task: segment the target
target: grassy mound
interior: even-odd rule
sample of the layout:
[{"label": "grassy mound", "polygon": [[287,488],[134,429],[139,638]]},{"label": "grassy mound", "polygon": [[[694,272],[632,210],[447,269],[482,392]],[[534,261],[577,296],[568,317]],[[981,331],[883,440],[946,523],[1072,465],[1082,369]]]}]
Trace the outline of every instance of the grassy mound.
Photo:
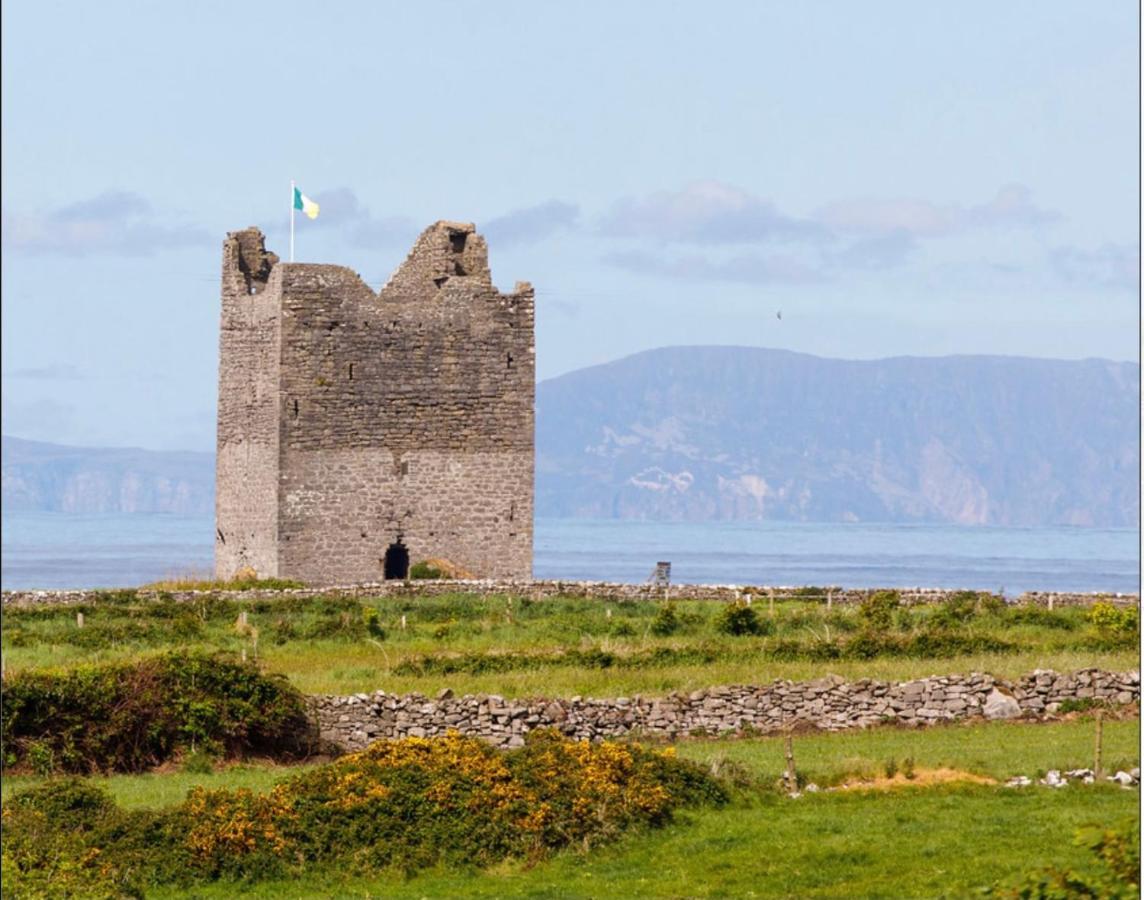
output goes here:
[{"label": "grassy mound", "polygon": [[3,815],[4,875],[17,891],[99,896],[138,892],[148,885],[201,883],[219,879],[262,880],[325,869],[363,873],[395,868],[408,873],[434,866],[484,867],[509,857],[536,859],[569,844],[586,847],[634,828],[664,825],[678,807],[690,804],[722,804],[729,798],[724,788],[699,765],[635,745],[574,743],[553,732],[534,732],[522,748],[500,753],[481,741],[453,734],[440,738],[378,742],[367,750],[288,779],[264,795],[245,790],[192,790],[180,806],[162,812],[122,811],[102,789],[76,779],[53,781],[10,798]]},{"label": "grassy mound", "polygon": [[46,672],[21,673],[5,679],[0,694],[3,710],[3,729],[0,747],[4,768],[25,767],[42,773],[139,772],[191,751],[232,758],[251,755],[293,759],[307,752],[310,732],[303,697],[280,676],[264,676],[255,666],[205,654],[172,653],[132,663],[82,667],[61,674]]}]

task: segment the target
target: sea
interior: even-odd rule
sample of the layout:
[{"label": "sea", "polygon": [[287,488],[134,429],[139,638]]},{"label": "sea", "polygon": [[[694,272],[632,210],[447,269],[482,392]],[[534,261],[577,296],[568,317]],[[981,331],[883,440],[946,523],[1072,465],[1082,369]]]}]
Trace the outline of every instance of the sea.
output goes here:
[{"label": "sea", "polygon": [[[961,588],[996,591],[1012,598],[1027,590],[1084,591],[1140,593],[1140,530],[1067,527],[1019,528],[922,524],[747,522],[671,522],[538,518],[534,530],[534,574],[536,578],[645,583],[659,562],[670,562],[672,583]],[[3,590],[128,587],[173,577],[211,577],[214,527],[212,518],[162,515],[85,515],[5,511],[0,518],[0,586]]]}]

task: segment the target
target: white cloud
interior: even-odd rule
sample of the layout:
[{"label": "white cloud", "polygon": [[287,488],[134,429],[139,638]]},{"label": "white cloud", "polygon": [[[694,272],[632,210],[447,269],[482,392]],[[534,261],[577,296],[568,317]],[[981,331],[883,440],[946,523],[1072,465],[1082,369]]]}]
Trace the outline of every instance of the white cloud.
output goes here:
[{"label": "white cloud", "polygon": [[1060,219],[1059,213],[1036,206],[1033,202],[1029,189],[1019,184],[1011,184],[1001,187],[995,196],[985,203],[971,206],[941,205],[917,198],[864,198],[833,202],[815,211],[814,219],[840,233],[875,234],[888,234],[899,232],[918,238],[937,238],[972,229],[1002,226],[1037,226]]},{"label": "white cloud", "polygon": [[742,189],[715,180],[694,182],[678,192],[657,192],[642,198],[626,198],[617,202],[601,222],[600,229],[604,234],[615,237],[650,238],[665,242],[708,244],[730,244],[753,243],[769,239],[813,239],[825,236],[821,227],[813,223],[783,214],[770,203]]},{"label": "white cloud", "polygon": [[206,230],[189,224],[169,222],[155,211],[147,200],[135,193],[123,191],[108,191],[92,198],[44,212],[27,214],[3,211],[0,229],[5,249],[31,254],[52,254],[76,256],[99,253],[132,256],[149,256],[161,250],[210,245],[212,238]]},{"label": "white cloud", "polygon": [[1109,243],[1092,250],[1065,246],[1053,248],[1049,255],[1050,264],[1058,276],[1067,283],[1077,286],[1131,290],[1138,290],[1140,282],[1140,255],[1138,246],[1113,244]]},{"label": "white cloud", "polygon": [[553,199],[530,207],[515,210],[490,220],[478,229],[488,240],[491,246],[504,246],[530,243],[541,240],[559,231],[576,227],[580,213],[579,206]]}]

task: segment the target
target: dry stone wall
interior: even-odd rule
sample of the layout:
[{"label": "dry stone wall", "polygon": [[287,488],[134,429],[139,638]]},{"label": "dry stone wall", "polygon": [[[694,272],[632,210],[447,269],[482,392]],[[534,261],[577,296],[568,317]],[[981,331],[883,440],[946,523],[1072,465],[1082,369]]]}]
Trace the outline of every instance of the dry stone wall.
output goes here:
[{"label": "dry stone wall", "polygon": [[[208,598],[235,600],[257,600],[308,596],[345,597],[365,599],[396,596],[409,597],[430,597],[448,594],[500,595],[519,596],[538,600],[559,597],[622,601],[670,599],[725,602],[750,597],[755,604],[794,599],[820,603],[855,604],[878,590],[898,590],[904,604],[940,603],[959,592],[951,589],[860,589],[826,588],[811,590],[806,588],[781,586],[675,584],[666,589],[647,584],[537,580],[431,580],[370,582],[363,584],[281,590],[205,591],[137,591],[139,599],[172,599],[185,602]],[[1100,602],[1129,607],[1139,607],[1139,595],[1118,593],[1037,593],[1022,594],[1011,602],[1055,606],[1088,606]],[[2,592],[3,605],[98,603],[107,592],[96,590],[20,590]]]},{"label": "dry stone wall", "polygon": [[808,682],[777,681],[765,686],[730,686],[653,698],[507,700],[495,695],[454,696],[447,689],[432,700],[420,694],[394,695],[381,691],[344,696],[311,696],[311,708],[323,739],[347,751],[359,750],[377,739],[439,735],[451,730],[482,738],[499,747],[519,747],[530,730],[550,726],[573,738],[591,740],[636,735],[675,738],[697,734],[772,733],[796,723],[833,731],[892,723],[921,726],[970,718],[1040,718],[1058,711],[1064,701],[1090,700],[1119,705],[1140,703],[1140,672],[1112,673],[1088,668],[1067,675],[1040,669],[1011,683],[987,674],[939,676],[895,684],[867,679],[848,682],[834,675]]}]

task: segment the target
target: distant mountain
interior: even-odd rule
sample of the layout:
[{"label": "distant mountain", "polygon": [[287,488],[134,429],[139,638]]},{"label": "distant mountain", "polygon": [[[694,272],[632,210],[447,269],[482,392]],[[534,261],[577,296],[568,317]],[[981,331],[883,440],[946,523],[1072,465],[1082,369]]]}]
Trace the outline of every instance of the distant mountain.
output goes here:
[{"label": "distant mountain", "polygon": [[172,513],[186,515],[211,514],[214,506],[214,454],[198,452],[161,452],[130,448],[78,448],[3,436],[0,440],[0,477],[3,509],[93,513]]},{"label": "distant mountain", "polygon": [[682,347],[654,350],[545,381],[537,387],[537,510],[539,515],[694,520],[717,519],[773,519],[823,521],[922,521],[973,524],[1135,526],[1139,520],[1139,465],[1140,367],[1134,363],[971,356],[844,361],[776,350],[728,347]]},{"label": "distant mountain", "polygon": [[[820,521],[950,522],[963,524],[1137,526],[1140,512],[1140,367],[1134,363],[971,356],[844,361],[774,350],[727,347],[678,347],[651,351],[542,382],[537,391],[537,514],[547,516],[696,520],[765,519]],[[90,512],[161,512],[208,515],[213,509],[213,454],[74,448],[4,437],[1,450],[4,508]]]}]

